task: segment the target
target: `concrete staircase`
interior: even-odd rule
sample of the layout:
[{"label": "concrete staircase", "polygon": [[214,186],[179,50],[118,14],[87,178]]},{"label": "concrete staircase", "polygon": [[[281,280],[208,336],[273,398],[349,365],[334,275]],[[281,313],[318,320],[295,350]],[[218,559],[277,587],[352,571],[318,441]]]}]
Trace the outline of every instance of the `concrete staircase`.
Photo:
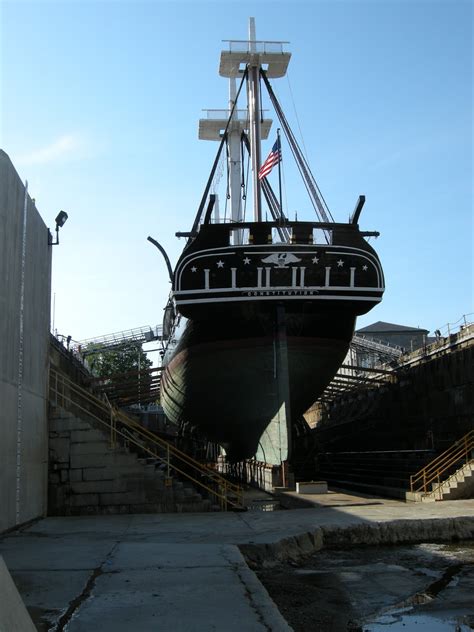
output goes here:
[{"label": "concrete staircase", "polygon": [[176,512],[204,512],[218,509],[209,499],[205,499],[191,487],[190,483],[185,483],[167,475],[158,459],[141,457],[124,446],[111,447],[110,437],[94,426],[93,422],[76,416],[60,408],[52,408],[49,417],[49,463],[48,514],[66,516],[83,515]]},{"label": "concrete staircase", "polygon": [[474,498],[474,458],[461,467],[444,481],[440,485],[436,484],[432,486],[432,490],[426,493],[422,492],[406,492],[406,500],[417,502],[433,502],[443,500],[450,500]]}]

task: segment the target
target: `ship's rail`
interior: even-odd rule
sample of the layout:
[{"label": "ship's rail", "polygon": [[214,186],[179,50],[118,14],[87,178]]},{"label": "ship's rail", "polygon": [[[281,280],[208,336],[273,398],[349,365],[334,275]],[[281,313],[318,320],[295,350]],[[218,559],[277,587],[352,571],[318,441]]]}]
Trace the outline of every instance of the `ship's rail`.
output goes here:
[{"label": "ship's rail", "polygon": [[306,221],[283,219],[282,220],[274,221],[256,222],[252,221],[232,222],[233,227],[246,228],[250,228],[258,226],[263,227],[302,227],[309,226],[326,230],[331,229],[339,229],[343,228],[353,230],[357,230],[357,225],[346,222],[334,222]]},{"label": "ship's rail", "polygon": [[[207,113],[206,119],[213,120],[227,120],[230,115],[230,110],[220,108],[222,109],[206,109],[202,111]],[[241,121],[247,121],[249,117],[247,109],[235,109],[232,118]],[[269,111],[265,109],[261,110],[262,116],[265,112]]]},{"label": "ship's rail", "polygon": [[284,46],[290,43],[289,41],[278,41],[256,40],[248,41],[250,40],[221,40],[228,45],[229,52],[262,53],[284,53]]},{"label": "ship's rail", "polygon": [[79,386],[55,369],[50,369],[49,400],[52,405],[91,419],[109,433],[111,449],[117,447],[119,440],[133,445],[142,453],[155,459],[165,466],[168,481],[172,472],[194,484],[197,488],[210,496],[224,511],[228,509],[243,510],[244,506],[242,488],[230,482],[213,469],[204,465],[141,425],[134,419],[112,405],[107,399],[100,399],[87,390]]},{"label": "ship's rail", "polygon": [[[216,226],[222,230],[239,229],[262,230],[262,231],[281,228],[285,228],[295,230],[311,230],[333,231],[357,233],[363,236],[371,236],[376,237],[380,234],[375,231],[359,231],[357,223],[347,222],[341,222],[301,221],[297,219],[293,220],[287,218],[274,221],[257,222],[249,221],[236,222],[231,220],[211,224],[210,218],[205,220],[200,226],[199,230],[207,229],[216,230]],[[184,233],[180,232],[177,236],[196,236],[196,233]]]},{"label": "ship's rail", "polygon": [[239,245],[243,245],[256,243],[281,245],[281,232],[284,228],[290,235],[289,243],[330,245],[336,241],[349,244],[355,241],[359,243],[366,237],[380,235],[375,231],[360,231],[357,224],[346,223],[288,220],[260,222],[226,222],[212,223],[207,217],[199,226],[198,232],[177,232],[176,236],[194,238],[220,246],[233,245],[237,235]]}]

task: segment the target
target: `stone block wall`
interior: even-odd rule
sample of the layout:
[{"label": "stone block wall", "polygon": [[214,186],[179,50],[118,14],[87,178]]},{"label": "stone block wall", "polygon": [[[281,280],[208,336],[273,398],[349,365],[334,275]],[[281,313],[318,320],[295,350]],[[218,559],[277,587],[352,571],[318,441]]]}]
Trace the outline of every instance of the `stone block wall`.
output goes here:
[{"label": "stone block wall", "polygon": [[50,414],[49,450],[49,482],[48,515],[75,515],[207,511],[211,510],[211,501],[203,498],[192,488],[175,479],[166,477],[164,471],[155,460],[142,458],[122,447],[111,448],[110,440],[106,433],[94,427],[90,422],[76,417],[71,413],[57,409]]},{"label": "stone block wall", "polygon": [[349,395],[334,402],[312,433],[322,451],[346,451],[433,449],[443,451],[474,427],[474,346],[471,342],[462,347],[447,352],[428,361],[401,368],[398,372],[398,383]]}]

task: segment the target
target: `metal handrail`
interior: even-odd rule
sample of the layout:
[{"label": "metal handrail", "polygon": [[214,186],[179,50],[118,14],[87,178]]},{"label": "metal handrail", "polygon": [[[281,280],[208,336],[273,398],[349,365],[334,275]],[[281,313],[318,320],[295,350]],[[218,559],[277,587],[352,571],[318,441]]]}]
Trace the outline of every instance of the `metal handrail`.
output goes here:
[{"label": "metal handrail", "polygon": [[206,491],[218,501],[222,510],[229,508],[244,509],[242,488],[230,482],[213,469],[204,465],[141,425],[136,421],[112,405],[105,396],[104,400],[100,399],[85,389],[76,384],[64,375],[51,368],[50,373],[50,400],[52,404],[67,409],[75,408],[107,427],[110,432],[111,448],[116,447],[118,435],[126,441],[133,444],[165,465],[168,479],[172,470],[192,482],[200,488]]},{"label": "metal handrail", "polygon": [[[470,430],[467,434],[457,441],[449,448],[416,473],[410,476],[410,487],[412,492],[422,492],[427,493],[428,491],[435,492],[441,487],[443,475],[454,466],[462,461],[469,463],[472,459],[472,454],[474,450],[474,430]],[[436,482],[436,488],[429,490],[427,487]]]}]

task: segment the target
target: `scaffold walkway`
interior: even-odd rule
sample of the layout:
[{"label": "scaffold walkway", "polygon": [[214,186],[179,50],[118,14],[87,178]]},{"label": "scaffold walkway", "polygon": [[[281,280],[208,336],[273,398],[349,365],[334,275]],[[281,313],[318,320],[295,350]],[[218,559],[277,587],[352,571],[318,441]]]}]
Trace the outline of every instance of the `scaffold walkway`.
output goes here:
[{"label": "scaffold walkway", "polygon": [[401,347],[384,342],[375,340],[358,335],[354,335],[351,343],[351,347],[358,351],[377,354],[379,356],[383,356],[390,359],[394,359],[398,358],[402,355],[403,351]]},{"label": "scaffold walkway", "polygon": [[148,342],[158,341],[162,339],[162,325],[156,325],[155,327],[145,326],[108,334],[94,338],[86,339],[78,342],[80,353],[84,356],[90,353],[122,346],[122,345],[134,342],[134,343],[141,344]]},{"label": "scaffold walkway", "polygon": [[362,336],[354,335],[345,361],[317,401],[322,402],[331,402],[345,393],[372,386],[377,386],[395,380],[396,376],[389,364],[393,361],[398,361],[403,353],[403,349],[398,346],[388,344],[384,342],[370,339]]}]

